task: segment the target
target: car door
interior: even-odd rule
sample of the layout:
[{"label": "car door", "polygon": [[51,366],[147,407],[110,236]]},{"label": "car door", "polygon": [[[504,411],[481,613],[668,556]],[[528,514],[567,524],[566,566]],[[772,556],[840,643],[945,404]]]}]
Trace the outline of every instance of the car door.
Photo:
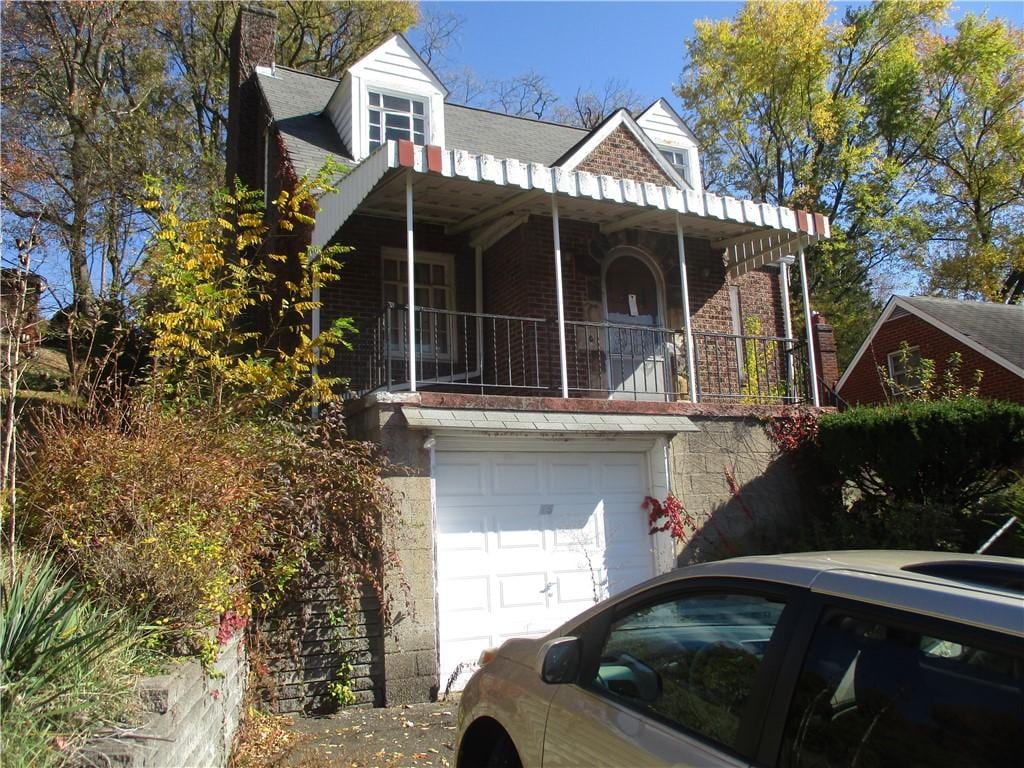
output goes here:
[{"label": "car door", "polygon": [[1024,639],[895,609],[835,598],[809,600],[779,677],[759,752],[761,762],[783,768],[827,768],[841,765],[856,768],[923,768],[940,765],[986,768],[1024,764]]},{"label": "car door", "polygon": [[755,752],[765,711],[784,652],[785,637],[793,625],[800,593],[774,585],[734,579],[695,579],[631,599],[591,622],[581,635],[584,656],[578,683],[561,686],[552,699],[545,728],[543,768],[567,768],[571,766],[748,766]]}]

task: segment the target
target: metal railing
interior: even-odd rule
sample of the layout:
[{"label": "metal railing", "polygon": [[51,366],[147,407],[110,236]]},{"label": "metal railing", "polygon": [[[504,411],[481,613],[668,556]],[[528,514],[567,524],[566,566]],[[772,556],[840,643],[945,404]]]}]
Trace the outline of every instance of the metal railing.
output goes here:
[{"label": "metal railing", "polygon": [[[566,345],[568,389],[575,396],[657,401],[690,400],[693,386],[699,402],[731,402],[756,405],[809,403],[810,399],[806,342],[790,338],[697,332],[693,334],[695,383],[687,380],[684,332],[668,328],[598,322],[566,321]],[[416,378],[419,386],[457,391],[500,392],[508,394],[561,390],[557,323],[549,319],[416,308]],[[339,354],[334,366],[337,372],[351,377],[350,392],[356,397],[378,390],[408,390],[410,363],[406,307],[390,303],[380,313],[362,325],[353,350]]]},{"label": "metal railing", "polygon": [[701,402],[735,402],[754,405],[795,404],[809,401],[809,383],[806,351],[806,342],[792,338],[697,332],[693,334],[695,367],[697,371],[698,397]]},{"label": "metal railing", "polygon": [[681,334],[667,328],[597,322],[566,321],[566,353],[569,391],[591,396],[639,400],[672,401],[688,395],[688,385],[686,380],[685,343]]},{"label": "metal railing", "polygon": [[[465,312],[417,307],[415,317],[417,383],[484,390],[497,388],[531,390],[542,390],[548,388],[547,371],[542,364],[541,346],[545,337],[545,319]],[[356,342],[351,390],[359,395],[379,389],[391,390],[408,388],[410,380],[410,364],[407,311],[405,306],[389,303],[382,312],[362,328]]]}]

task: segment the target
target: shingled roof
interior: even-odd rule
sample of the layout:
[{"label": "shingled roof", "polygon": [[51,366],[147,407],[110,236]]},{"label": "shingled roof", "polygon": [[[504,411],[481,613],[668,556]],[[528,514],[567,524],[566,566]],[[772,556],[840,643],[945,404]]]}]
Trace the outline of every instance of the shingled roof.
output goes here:
[{"label": "shingled roof", "polygon": [[[349,165],[355,163],[324,110],[339,81],[277,66],[272,74],[262,69],[257,72],[258,82],[275,123],[283,137],[290,158],[297,174],[315,173],[329,157]],[[549,122],[512,116],[481,109],[445,103],[446,145],[478,154],[487,154],[550,165],[589,134],[586,130]]]},{"label": "shingled roof", "polygon": [[1024,368],[1024,306],[1019,306],[973,301],[964,301],[934,297],[901,297],[901,301],[938,322],[958,332],[986,349],[1020,368]]}]

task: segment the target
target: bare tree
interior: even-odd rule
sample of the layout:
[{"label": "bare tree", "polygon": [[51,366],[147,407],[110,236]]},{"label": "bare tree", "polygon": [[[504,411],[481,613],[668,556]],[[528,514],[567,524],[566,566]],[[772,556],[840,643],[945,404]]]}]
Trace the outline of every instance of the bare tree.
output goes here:
[{"label": "bare tree", "polygon": [[457,45],[465,18],[451,10],[439,10],[433,6],[428,6],[422,12],[421,20],[419,26],[423,39],[418,51],[421,57],[429,66],[434,67],[437,63],[446,61],[448,52],[453,45]]},{"label": "bare tree", "polygon": [[646,106],[640,94],[618,78],[609,78],[599,90],[577,90],[573,103],[560,105],[555,111],[555,118],[560,122],[588,129],[594,128],[610,115],[619,109],[624,108],[633,113]]},{"label": "bare tree", "polygon": [[492,95],[492,108],[496,109],[510,115],[540,119],[549,118],[558,102],[558,97],[550,88],[545,77],[535,71],[531,70],[507,80],[495,81],[490,84]]}]

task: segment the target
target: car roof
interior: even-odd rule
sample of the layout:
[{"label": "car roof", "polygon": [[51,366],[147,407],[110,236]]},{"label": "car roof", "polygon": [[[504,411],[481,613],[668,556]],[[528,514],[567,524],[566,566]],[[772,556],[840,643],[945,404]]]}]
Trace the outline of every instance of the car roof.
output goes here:
[{"label": "car roof", "polygon": [[610,601],[616,602],[653,587],[698,577],[739,578],[792,585],[830,596],[850,599],[1009,633],[1024,638],[1024,560],[1004,557],[916,551],[880,550],[861,550],[740,557],[679,568],[628,590]]}]

